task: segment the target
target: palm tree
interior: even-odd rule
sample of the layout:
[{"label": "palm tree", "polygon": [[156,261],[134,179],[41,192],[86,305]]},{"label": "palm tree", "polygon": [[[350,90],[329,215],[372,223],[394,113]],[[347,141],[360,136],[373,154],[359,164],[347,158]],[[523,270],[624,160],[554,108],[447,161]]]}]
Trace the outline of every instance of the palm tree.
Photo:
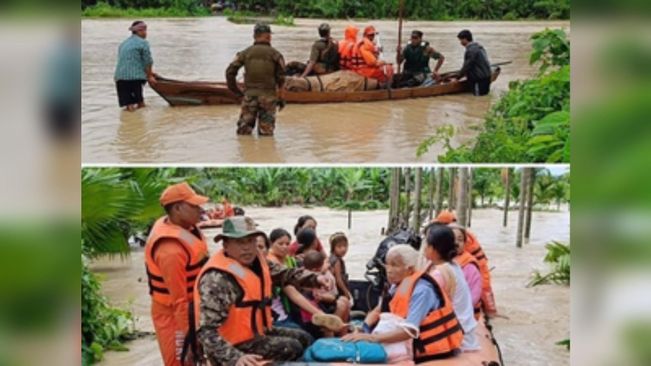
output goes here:
[{"label": "palm tree", "polygon": [[521,248],[522,246],[524,223],[525,217],[526,195],[528,183],[529,174],[527,170],[531,168],[522,168],[520,174],[521,177],[519,194],[519,209],[518,222],[516,243],[516,247]]},{"label": "palm tree", "polygon": [[510,201],[511,193],[510,185],[511,169],[509,168],[503,168],[502,173],[505,189],[504,188],[505,194],[504,210],[503,217],[503,227],[507,227],[508,217],[508,213]]},{"label": "palm tree", "polygon": [[370,187],[369,182],[364,176],[364,170],[362,169],[348,168],[350,169],[342,169],[341,182],[345,191],[345,200],[344,207],[348,208],[348,228],[350,229],[352,225],[352,209],[360,207],[360,202],[354,200],[355,194],[362,191],[366,190]]},{"label": "palm tree", "polygon": [[443,203],[444,197],[443,192],[444,170],[444,168],[438,167],[436,174],[437,174],[436,179],[436,214],[433,216],[436,216],[442,211],[443,207]]},{"label": "palm tree", "polygon": [[560,207],[562,202],[566,199],[567,191],[567,184],[562,178],[556,180],[552,186],[550,192],[557,205],[557,211],[560,211]]},{"label": "palm tree", "polygon": [[458,223],[462,226],[467,226],[468,220],[468,182],[469,176],[467,167],[459,168],[459,181],[458,179],[459,186],[456,209],[457,209],[457,217]]},{"label": "palm tree", "polygon": [[128,240],[129,236],[139,229],[143,229],[163,213],[158,200],[160,194],[166,186],[179,180],[173,177],[175,172],[163,169],[131,169],[125,170],[114,168],[106,168],[98,169],[91,168],[82,170],[82,220],[81,235],[85,248],[81,248],[86,254],[92,257],[107,254],[118,254],[125,255],[129,253]]}]

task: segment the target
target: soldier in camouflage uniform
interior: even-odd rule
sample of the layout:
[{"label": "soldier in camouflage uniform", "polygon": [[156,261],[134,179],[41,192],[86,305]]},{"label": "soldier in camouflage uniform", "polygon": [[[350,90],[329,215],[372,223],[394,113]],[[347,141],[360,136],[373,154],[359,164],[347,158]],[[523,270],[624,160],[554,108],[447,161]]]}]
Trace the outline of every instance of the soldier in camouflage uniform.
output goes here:
[{"label": "soldier in camouflage uniform", "polygon": [[[243,97],[241,114],[238,123],[237,133],[241,135],[250,135],[255,127],[256,119],[258,120],[258,135],[274,135],[276,107],[283,104],[277,96],[285,81],[285,64],[282,54],[271,46],[271,30],[268,25],[260,23],[254,27],[254,44],[236,55],[235,59],[226,70],[226,78],[229,89],[238,96]],[[245,69],[244,81],[245,87],[244,93],[239,89],[236,82],[236,78],[239,70],[243,65]]]},{"label": "soldier in camouflage uniform", "polygon": [[[244,297],[243,289],[231,274],[212,268],[208,262],[198,280],[195,295],[195,302],[198,298],[199,318],[198,339],[203,347],[203,351],[213,365],[224,365],[251,366],[262,365],[269,361],[289,361],[298,359],[312,340],[310,334],[298,329],[272,327],[264,332],[263,336],[258,335],[253,339],[232,345],[218,332],[227,320],[235,304]],[[223,234],[216,236],[215,241],[224,239],[223,252],[225,256],[257,274],[258,277],[263,278],[263,267],[260,262],[261,256],[257,255],[256,237],[263,233],[255,229],[255,224],[250,218],[241,216],[227,219],[223,225]],[[303,269],[290,269],[267,260],[271,282],[275,285],[283,286],[289,284],[302,287],[330,287],[334,285],[325,277]],[[211,260],[217,257],[218,252]]]}]

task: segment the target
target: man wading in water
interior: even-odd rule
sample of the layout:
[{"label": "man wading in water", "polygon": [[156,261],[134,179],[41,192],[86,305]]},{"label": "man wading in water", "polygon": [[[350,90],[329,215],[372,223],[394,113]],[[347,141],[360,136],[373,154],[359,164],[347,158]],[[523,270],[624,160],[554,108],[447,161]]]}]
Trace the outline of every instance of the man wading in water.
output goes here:
[{"label": "man wading in water", "polygon": [[142,21],[135,21],[129,29],[133,34],[120,44],[118,52],[118,60],[114,76],[120,107],[125,107],[129,111],[134,111],[145,106],[143,96],[143,86],[147,81],[152,85],[157,84],[152,69],[153,61],[150,49],[149,44],[146,40],[147,34],[147,25]]},{"label": "man wading in water", "polygon": [[[462,68],[459,73],[459,78],[467,77],[469,87],[475,96],[482,96],[488,94],[490,90],[491,76],[491,68],[486,51],[479,43],[473,41],[472,33],[468,30],[462,30],[457,36],[462,46],[466,48],[464,56],[464,63]],[[457,82],[457,79],[452,79],[452,82]]]},{"label": "man wading in water", "polygon": [[[237,135],[251,135],[255,126],[258,120],[258,133],[262,136],[272,136],[275,128],[276,107],[284,108],[284,103],[278,96],[278,92],[283,87],[285,80],[285,64],[282,54],[271,46],[271,30],[268,24],[257,23],[254,28],[254,44],[236,55],[235,59],[228,67],[226,71],[226,77],[228,88],[238,96],[243,98],[241,114],[237,124]],[[243,93],[236,84],[236,78],[239,70],[243,65],[245,69],[244,79],[245,89]]]}]

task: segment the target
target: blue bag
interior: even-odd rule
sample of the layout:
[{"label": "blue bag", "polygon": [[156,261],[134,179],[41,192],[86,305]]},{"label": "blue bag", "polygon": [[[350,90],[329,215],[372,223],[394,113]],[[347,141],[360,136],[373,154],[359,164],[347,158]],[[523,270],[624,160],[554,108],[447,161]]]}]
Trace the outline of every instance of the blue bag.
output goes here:
[{"label": "blue bag", "polygon": [[304,358],[306,362],[341,362],[364,363],[386,363],[387,359],[386,353],[382,344],[363,341],[353,342],[345,342],[338,338],[323,338],[316,341],[305,351]]}]

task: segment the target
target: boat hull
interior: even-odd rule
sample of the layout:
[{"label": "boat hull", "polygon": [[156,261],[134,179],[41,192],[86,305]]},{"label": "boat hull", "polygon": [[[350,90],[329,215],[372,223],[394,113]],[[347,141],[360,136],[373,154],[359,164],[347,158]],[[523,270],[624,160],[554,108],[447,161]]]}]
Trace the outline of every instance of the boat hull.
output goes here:
[{"label": "boat hull", "polygon": [[[470,92],[466,81],[455,83],[444,83],[426,87],[375,90],[351,92],[318,92],[314,91],[300,92],[294,92],[283,90],[281,94],[283,99],[288,103],[305,104],[329,103],[364,102],[396,100],[430,97]],[[234,104],[239,104],[242,100],[229,90],[225,82],[186,81],[182,81],[158,77],[157,83],[151,87],[172,106],[178,106]],[[493,68],[492,81],[496,80],[500,73],[500,67]]]}]

